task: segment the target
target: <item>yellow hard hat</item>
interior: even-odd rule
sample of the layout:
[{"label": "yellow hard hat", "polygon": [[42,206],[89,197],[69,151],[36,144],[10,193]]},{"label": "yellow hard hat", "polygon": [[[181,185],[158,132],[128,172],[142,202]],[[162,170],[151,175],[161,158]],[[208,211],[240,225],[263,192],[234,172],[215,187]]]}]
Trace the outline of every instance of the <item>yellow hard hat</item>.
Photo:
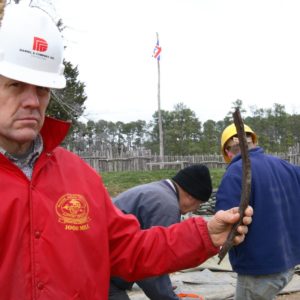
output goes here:
[{"label": "yellow hard hat", "polygon": [[[232,124],[226,127],[223,132],[221,138],[221,151],[223,156],[226,163],[229,163],[231,160],[228,156],[225,151],[225,146],[228,140],[237,134],[237,131],[234,123],[232,123]],[[245,123],[244,126],[244,130],[246,133],[250,133],[252,137],[253,143],[257,143],[257,136],[253,130],[248,126]]]}]

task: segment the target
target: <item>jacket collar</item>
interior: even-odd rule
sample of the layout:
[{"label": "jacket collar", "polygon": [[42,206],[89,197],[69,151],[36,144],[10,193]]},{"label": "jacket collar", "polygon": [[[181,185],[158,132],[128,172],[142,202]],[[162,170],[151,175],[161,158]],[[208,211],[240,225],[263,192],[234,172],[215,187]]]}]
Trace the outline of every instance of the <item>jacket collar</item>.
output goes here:
[{"label": "jacket collar", "polygon": [[[259,153],[264,153],[264,152],[263,148],[262,148],[258,146],[257,146],[253,148],[249,150],[248,150],[250,157]],[[227,168],[231,165],[237,161],[241,160],[241,154],[239,154],[235,156],[227,167]]]},{"label": "jacket collar", "polygon": [[56,147],[61,144],[62,140],[63,141],[67,134],[70,128],[72,122],[59,120],[51,117],[45,117],[44,125],[43,126],[40,132],[43,138],[44,146],[44,151],[48,152],[53,150]]}]

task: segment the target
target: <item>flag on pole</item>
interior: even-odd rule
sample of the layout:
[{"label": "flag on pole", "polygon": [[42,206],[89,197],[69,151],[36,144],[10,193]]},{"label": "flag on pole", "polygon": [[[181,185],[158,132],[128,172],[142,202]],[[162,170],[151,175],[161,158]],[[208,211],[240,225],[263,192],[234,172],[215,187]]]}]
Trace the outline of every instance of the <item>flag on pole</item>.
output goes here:
[{"label": "flag on pole", "polygon": [[157,36],[157,42],[153,51],[153,55],[152,55],[155,59],[160,60],[160,54],[162,49],[160,45],[159,44],[159,40]]}]

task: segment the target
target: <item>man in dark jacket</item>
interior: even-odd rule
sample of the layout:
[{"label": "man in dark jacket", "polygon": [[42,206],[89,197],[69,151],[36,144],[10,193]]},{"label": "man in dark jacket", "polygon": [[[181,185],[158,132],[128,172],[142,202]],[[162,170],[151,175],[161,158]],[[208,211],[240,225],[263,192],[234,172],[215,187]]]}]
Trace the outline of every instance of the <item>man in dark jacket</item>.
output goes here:
[{"label": "man in dark jacket", "polygon": [[[265,154],[262,148],[257,146],[257,137],[250,127],[246,125],[244,127],[247,137],[251,166],[252,182],[251,186],[250,205],[254,208],[255,212],[245,243],[232,249],[229,254],[233,270],[238,273],[237,286],[235,300],[272,300],[291,279],[293,275],[294,266],[300,263],[300,220],[299,216],[300,206],[300,168],[274,156]],[[232,123],[223,132],[221,140],[222,151],[225,161],[229,164],[217,192],[216,210],[225,209],[238,205],[241,198],[242,176],[242,162],[236,128]]]},{"label": "man in dark jacket", "polygon": [[[155,226],[168,226],[180,222],[181,215],[197,210],[202,203],[208,200],[212,192],[212,186],[210,174],[207,167],[201,164],[187,167],[179,171],[173,178],[137,186],[126,191],[117,196],[114,200],[115,205],[124,212],[130,214],[134,214],[138,219],[142,229],[146,229]],[[174,292],[169,276],[167,274],[161,276],[148,278],[137,282],[149,299],[158,300],[178,300],[179,298]],[[110,300],[121,300],[129,299],[127,295],[126,291],[132,288],[133,283],[127,282],[119,278],[112,278],[110,289]]]}]

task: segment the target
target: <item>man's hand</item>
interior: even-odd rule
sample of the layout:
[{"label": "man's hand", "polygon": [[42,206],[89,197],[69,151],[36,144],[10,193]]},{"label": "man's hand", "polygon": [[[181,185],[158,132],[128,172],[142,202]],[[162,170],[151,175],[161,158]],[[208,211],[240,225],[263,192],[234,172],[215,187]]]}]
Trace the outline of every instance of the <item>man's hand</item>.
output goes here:
[{"label": "man's hand", "polygon": [[[219,211],[208,221],[207,225],[210,236],[213,243],[216,247],[222,246],[226,240],[229,233],[231,229],[233,224],[239,220],[240,215],[238,211],[238,206],[233,208],[225,211],[221,210]],[[237,245],[243,242],[244,238],[248,231],[247,225],[251,224],[252,220],[253,210],[249,205],[245,211],[245,215],[243,219],[243,225],[239,226],[237,229],[240,235],[236,236],[234,239],[234,244]]]}]

